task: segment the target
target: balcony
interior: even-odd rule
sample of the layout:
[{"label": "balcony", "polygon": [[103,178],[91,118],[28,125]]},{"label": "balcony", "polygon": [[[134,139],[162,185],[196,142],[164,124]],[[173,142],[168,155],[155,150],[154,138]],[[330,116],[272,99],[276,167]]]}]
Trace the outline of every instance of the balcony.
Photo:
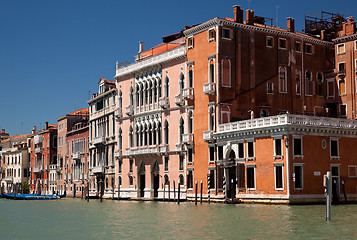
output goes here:
[{"label": "balcony", "polygon": [[36,147],[34,152],[37,154],[40,154],[42,151],[42,147]]},{"label": "balcony", "polygon": [[175,96],[175,104],[179,106],[183,106],[185,103],[185,101],[183,95],[179,94]]},{"label": "balcony", "polygon": [[56,170],[57,169],[57,165],[53,164],[50,165],[50,170]]},{"label": "balcony", "polygon": [[12,182],[12,177],[11,176],[7,176],[7,178],[6,176],[4,180],[7,182]]},{"label": "balcony", "polygon": [[95,137],[93,140],[93,144],[96,145],[100,145],[105,143],[105,137],[103,136],[98,136],[100,137]]},{"label": "balcony", "polygon": [[346,70],[342,68],[343,69],[339,69],[337,72],[337,76],[342,78],[345,77],[346,73]]},{"label": "balcony", "polygon": [[207,142],[213,142],[214,140],[213,135],[213,131],[211,130],[207,131],[204,131],[203,134],[203,140]]},{"label": "balcony", "polygon": [[62,170],[62,166],[60,166],[59,162],[56,166],[56,171],[59,172]]},{"label": "balcony", "polygon": [[128,105],[125,109],[125,111],[128,116],[132,116],[134,113],[134,108],[131,104],[129,107]]},{"label": "balcony", "polygon": [[189,134],[184,134],[182,135],[183,143],[187,144],[188,145],[193,145],[194,141],[194,135],[191,133],[187,133]]},{"label": "balcony", "polygon": [[153,154],[158,155],[160,153],[159,146],[157,145],[153,145],[151,146],[147,146],[137,147],[127,148],[126,151],[126,155],[151,155]]},{"label": "balcony", "polygon": [[207,95],[211,95],[215,93],[215,83],[206,83],[204,84],[203,85],[203,93]]},{"label": "balcony", "polygon": [[184,144],[182,143],[177,143],[176,146],[176,151],[180,152],[184,151]]},{"label": "balcony", "polygon": [[67,177],[68,175],[68,180],[71,181],[72,179],[72,174],[68,174]]},{"label": "balcony", "polygon": [[100,174],[104,173],[104,166],[97,166],[92,168],[92,172],[95,174]]},{"label": "balcony", "polygon": [[169,108],[169,98],[167,97],[161,97],[159,100],[159,104],[161,108],[165,109]]},{"label": "balcony", "polygon": [[189,100],[193,100],[194,96],[194,89],[192,88],[184,88],[183,91],[183,95],[184,99]]},{"label": "balcony", "polygon": [[115,117],[117,118],[121,118],[122,116],[122,108],[118,107],[114,112]]},{"label": "balcony", "polygon": [[33,167],[32,172],[36,174],[37,173],[41,173],[43,170],[43,166],[35,166],[37,167]]},{"label": "balcony", "polygon": [[160,152],[162,154],[164,154],[168,152],[169,150],[169,145],[168,144],[164,144],[159,146]]},{"label": "balcony", "polygon": [[74,160],[78,160],[82,157],[80,157],[80,152],[74,152],[76,153],[72,153],[72,159]]},{"label": "balcony", "polygon": [[41,135],[35,135],[34,138],[34,144],[42,143],[43,141],[43,136]]},{"label": "balcony", "polygon": [[114,157],[117,158],[121,157],[122,155],[122,150],[116,150],[114,153]]}]

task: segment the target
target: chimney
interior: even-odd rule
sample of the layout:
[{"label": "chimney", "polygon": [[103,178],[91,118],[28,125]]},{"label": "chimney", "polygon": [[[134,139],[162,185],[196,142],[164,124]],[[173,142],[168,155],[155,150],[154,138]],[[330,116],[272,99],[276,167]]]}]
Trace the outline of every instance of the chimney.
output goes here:
[{"label": "chimney", "polygon": [[254,11],[252,10],[248,10],[250,9],[246,10],[246,24],[250,25],[254,25]]},{"label": "chimney", "polygon": [[325,40],[326,36],[325,35],[325,30],[321,30],[321,37],[320,35],[321,40]]},{"label": "chimney", "polygon": [[36,126],[34,126],[32,130],[32,134],[34,134],[36,131]]},{"label": "chimney", "polygon": [[45,122],[45,130],[49,129],[48,128],[48,122]]},{"label": "chimney", "polygon": [[236,5],[234,6],[233,7],[234,17],[234,21],[237,23],[243,23],[243,10],[239,7],[241,6]]},{"label": "chimney", "polygon": [[291,32],[295,32],[295,22],[294,18],[288,17],[287,20],[287,31]]},{"label": "chimney", "polygon": [[141,41],[139,43],[139,53],[138,51],[139,54],[143,52],[144,50],[144,43],[145,42]]},{"label": "chimney", "polygon": [[345,31],[346,35],[352,35],[356,33],[356,24],[353,17],[348,17],[347,20],[346,33]]}]

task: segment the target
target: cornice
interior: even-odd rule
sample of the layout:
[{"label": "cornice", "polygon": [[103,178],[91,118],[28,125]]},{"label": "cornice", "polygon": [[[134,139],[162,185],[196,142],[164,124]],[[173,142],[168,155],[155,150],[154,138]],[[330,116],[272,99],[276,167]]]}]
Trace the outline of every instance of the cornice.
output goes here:
[{"label": "cornice", "polygon": [[337,43],[344,43],[350,41],[357,40],[357,34],[352,34],[354,35],[350,35],[335,39],[332,41],[336,44]]},{"label": "cornice", "polygon": [[98,99],[106,97],[106,96],[111,94],[112,93],[118,91],[116,90],[118,89],[114,88],[101,94],[87,101],[88,105],[89,104],[94,101],[98,100]]},{"label": "cornice", "polygon": [[185,58],[186,50],[186,46],[184,45],[179,47],[178,47],[160,54],[147,58],[138,62],[133,63],[127,66],[119,68],[116,70],[116,74],[114,78],[118,80],[119,78],[129,74],[134,74],[147,68],[176,60]]},{"label": "cornice", "polygon": [[303,36],[295,33],[276,29],[273,29],[256,26],[239,23],[234,22],[223,19],[217,18],[216,18],[184,31],[185,36],[188,37],[198,33],[206,30],[214,26],[222,26],[235,27],[239,28],[246,29],[273,34],[277,34],[283,36],[288,36],[303,40],[303,41],[313,43],[330,46],[333,46],[333,43],[331,42],[321,40],[311,37],[307,36]]}]

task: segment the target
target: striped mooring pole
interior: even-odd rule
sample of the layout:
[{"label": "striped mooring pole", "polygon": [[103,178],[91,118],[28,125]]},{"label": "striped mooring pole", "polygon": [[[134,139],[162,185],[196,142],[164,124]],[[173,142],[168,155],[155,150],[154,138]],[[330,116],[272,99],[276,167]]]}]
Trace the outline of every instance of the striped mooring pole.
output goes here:
[{"label": "striped mooring pole", "polygon": [[208,202],[210,205],[210,185],[211,187],[210,178],[210,174],[208,174],[207,184],[208,188]]},{"label": "striped mooring pole", "polygon": [[223,178],[223,190],[224,198],[224,202],[226,202],[226,179],[224,175]]}]

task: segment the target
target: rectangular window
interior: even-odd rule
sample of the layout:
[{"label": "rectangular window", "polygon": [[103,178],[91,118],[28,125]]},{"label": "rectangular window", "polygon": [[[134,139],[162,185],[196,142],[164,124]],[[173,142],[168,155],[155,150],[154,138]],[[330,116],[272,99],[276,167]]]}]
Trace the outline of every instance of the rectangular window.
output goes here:
[{"label": "rectangular window", "polygon": [[287,49],[287,43],[286,39],[279,38],[279,49]]},{"label": "rectangular window", "polygon": [[295,84],[296,88],[295,86],[296,90],[296,94],[299,95],[301,94],[301,73],[302,72],[298,71],[296,73],[296,79]]},{"label": "rectangular window", "polygon": [[222,31],[222,38],[229,39],[231,39],[231,30],[227,28],[223,28]]},{"label": "rectangular window", "polygon": [[330,156],[333,157],[339,157],[338,141],[337,139],[331,139],[330,142]]},{"label": "rectangular window", "polygon": [[302,139],[300,138],[294,138],[293,141],[293,152],[294,156],[302,156]]},{"label": "rectangular window", "polygon": [[301,43],[300,42],[296,42],[296,43],[295,47],[297,48],[295,48],[296,52],[301,52]]},{"label": "rectangular window", "polygon": [[187,47],[189,48],[193,48],[194,46],[194,41],[193,37],[189,37],[188,39],[187,37]]},{"label": "rectangular window", "polygon": [[345,45],[343,42],[342,44],[338,44],[337,47],[337,54],[341,54],[345,53]]},{"label": "rectangular window", "polygon": [[179,157],[179,169],[181,172],[184,168],[184,157],[185,156],[181,155]]},{"label": "rectangular window", "polygon": [[134,160],[130,159],[130,167],[129,165],[130,169],[129,167],[129,172],[133,172],[133,161]]},{"label": "rectangular window", "polygon": [[187,179],[187,187],[188,189],[192,189],[193,187],[193,172],[192,170],[188,170]]},{"label": "rectangular window", "polygon": [[244,143],[238,143],[238,157],[241,159],[245,158],[244,157]]},{"label": "rectangular window", "polygon": [[237,184],[238,188],[243,189],[245,188],[245,164],[243,163],[238,163],[237,166],[237,171],[238,175],[237,180],[238,181]]},{"label": "rectangular window", "polygon": [[294,184],[294,188],[297,189],[303,189],[303,166],[301,165],[294,165],[294,170],[293,168],[295,179],[295,181],[293,178]]},{"label": "rectangular window", "polygon": [[345,79],[343,78],[339,80],[339,95],[341,96],[346,94],[346,88]]},{"label": "rectangular window", "polygon": [[266,46],[272,48],[274,45],[274,41],[273,37],[269,36],[267,36],[266,39]]},{"label": "rectangular window", "polygon": [[215,148],[216,147],[213,146],[209,147],[209,160],[210,162],[214,162],[215,160]]},{"label": "rectangular window", "polygon": [[267,93],[269,94],[273,94],[274,92],[274,83],[272,82],[267,82]]},{"label": "rectangular window", "polygon": [[306,44],[305,46],[305,50],[306,54],[312,54],[312,45],[310,44]]},{"label": "rectangular window", "polygon": [[327,82],[327,97],[334,97],[335,90],[334,89],[334,81],[333,79],[329,79]]},{"label": "rectangular window", "polygon": [[193,161],[193,149],[192,148],[188,148],[188,163],[192,163]]},{"label": "rectangular window", "polygon": [[357,40],[355,40],[354,44],[354,48],[356,52],[357,50]]},{"label": "rectangular window", "polygon": [[274,147],[275,153],[275,157],[281,157],[282,155],[282,139],[276,139],[275,138],[274,143],[275,149]]},{"label": "rectangular window", "polygon": [[164,171],[168,171],[169,169],[169,156],[165,156],[165,162]]},{"label": "rectangular window", "polygon": [[255,188],[255,166],[247,166],[247,186],[248,190],[254,190]]},{"label": "rectangular window", "polygon": [[122,160],[119,160],[119,170],[118,168],[119,173],[122,173]]},{"label": "rectangular window", "polygon": [[216,36],[216,34],[215,29],[210,29],[208,32],[208,39],[209,43],[210,41],[214,41]]},{"label": "rectangular window", "polygon": [[346,113],[347,109],[346,111],[347,107],[347,105],[345,104],[341,104],[339,105],[340,109],[340,116],[342,117],[346,117],[347,115],[347,111]]},{"label": "rectangular window", "polygon": [[218,146],[218,160],[223,160],[223,146]]},{"label": "rectangular window", "polygon": [[248,154],[248,158],[254,158],[254,143],[253,141],[249,141],[248,143],[247,141]]},{"label": "rectangular window", "polygon": [[276,165],[275,168],[275,189],[278,190],[282,190],[283,188],[283,166],[281,165]]}]

